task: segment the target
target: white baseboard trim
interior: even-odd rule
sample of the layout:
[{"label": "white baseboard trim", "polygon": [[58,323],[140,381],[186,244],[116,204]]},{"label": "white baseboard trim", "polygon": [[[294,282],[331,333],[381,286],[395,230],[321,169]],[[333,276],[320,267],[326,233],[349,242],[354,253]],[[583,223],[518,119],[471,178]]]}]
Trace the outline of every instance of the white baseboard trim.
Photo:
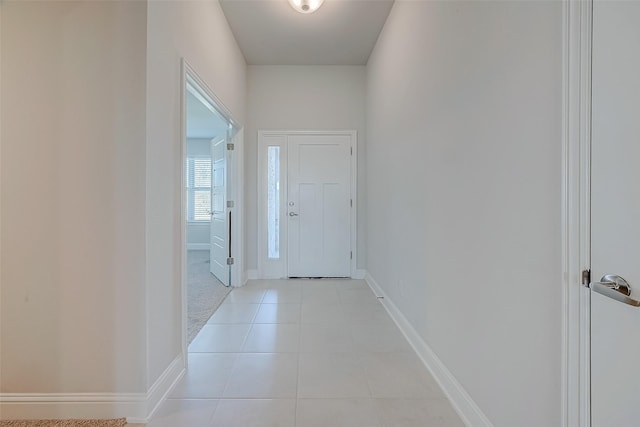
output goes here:
[{"label": "white baseboard trim", "polygon": [[247,280],[257,280],[258,278],[258,271],[256,270],[247,270]]},{"label": "white baseboard trim", "polygon": [[365,279],[371,289],[380,299],[386,310],[404,335],[419,357],[431,373],[440,386],[465,425],[471,427],[493,427],[491,423],[471,397],[439,358],[421,337],[402,313],[369,273],[366,271]]},{"label": "white baseboard trim", "polygon": [[78,418],[145,418],[146,401],[144,393],[49,393],[45,394],[31,393],[5,393],[0,395],[0,412],[2,420],[21,419],[55,419]]},{"label": "white baseboard trim", "polygon": [[180,354],[169,366],[146,393],[0,393],[0,420],[23,419],[56,419],[79,418],[126,418],[131,423],[147,423],[149,418],[171,389],[184,373],[184,357]]},{"label": "white baseboard trim", "polygon": [[210,244],[208,243],[187,243],[187,250],[210,250]]},{"label": "white baseboard trim", "polygon": [[355,279],[360,280],[365,279],[367,271],[363,269],[356,269],[355,274],[356,275],[352,278]]},{"label": "white baseboard trim", "polygon": [[139,420],[128,418],[129,423],[135,423],[146,424],[160,405],[166,398],[177,382],[181,379],[185,372],[186,363],[184,354],[180,354],[167,368],[159,378],[154,383],[147,392],[146,401],[147,406],[146,407],[145,419]]}]

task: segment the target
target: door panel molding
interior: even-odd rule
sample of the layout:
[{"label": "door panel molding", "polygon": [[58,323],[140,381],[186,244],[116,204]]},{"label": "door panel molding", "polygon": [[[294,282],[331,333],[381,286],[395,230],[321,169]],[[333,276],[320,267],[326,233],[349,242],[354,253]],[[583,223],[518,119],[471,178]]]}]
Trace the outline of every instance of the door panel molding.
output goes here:
[{"label": "door panel molding", "polygon": [[210,235],[210,272],[226,286],[230,286],[231,282],[230,274],[231,268],[227,261],[231,257],[229,253],[231,242],[231,234],[229,230],[230,221],[227,203],[229,189],[227,184],[229,173],[228,167],[231,163],[230,155],[227,149],[227,135],[219,137],[210,140],[211,156],[211,206]]},{"label": "door panel molding", "polygon": [[563,312],[562,335],[562,427],[587,427],[591,425],[590,384],[590,290],[581,284],[582,270],[590,270],[590,229],[591,97],[592,0],[563,2],[563,79],[562,128],[563,132],[562,149],[562,259],[563,270],[562,301]]},{"label": "door panel molding", "polygon": [[[357,131],[353,130],[259,130],[258,135],[258,244],[258,278],[277,278],[286,277],[287,273],[286,245],[287,235],[287,221],[283,219],[287,211],[285,204],[288,186],[286,165],[288,157],[287,148],[287,137],[292,136],[334,136],[338,135],[349,136],[351,141],[350,169],[350,196],[353,202],[350,212],[350,244],[352,255],[350,262],[350,277],[356,277],[357,241]],[[281,164],[285,163],[280,172],[280,187],[283,191],[281,199],[280,216],[282,220],[280,224],[281,259],[277,261],[270,260],[267,255],[267,198],[266,194],[267,184],[267,150],[269,146],[281,146],[280,157]]]},{"label": "door panel molding", "polygon": [[350,216],[350,177],[351,163],[350,154],[352,139],[350,135],[288,135],[288,167],[287,220],[288,242],[287,277],[351,277],[350,260],[351,245],[350,240],[351,223]]},{"label": "door panel molding", "polygon": [[640,215],[640,173],[638,167],[640,160],[640,146],[637,140],[640,129],[637,112],[640,108],[640,58],[637,54],[640,37],[640,2],[628,2],[594,1],[592,10],[591,119],[591,232],[590,236],[591,256],[590,357],[591,425],[595,427],[623,427],[640,425],[640,395],[638,367],[640,348],[637,338],[640,327],[640,310],[634,306],[639,298],[640,269],[637,261],[640,257],[640,224],[637,219]]}]

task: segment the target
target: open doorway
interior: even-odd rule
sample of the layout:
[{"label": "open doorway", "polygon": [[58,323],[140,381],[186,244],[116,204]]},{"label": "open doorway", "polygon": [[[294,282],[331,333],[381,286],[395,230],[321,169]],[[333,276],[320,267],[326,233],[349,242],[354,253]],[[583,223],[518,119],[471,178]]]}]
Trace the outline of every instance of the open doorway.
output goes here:
[{"label": "open doorway", "polygon": [[186,300],[186,345],[193,340],[229,292],[233,283],[233,258],[232,249],[235,238],[232,227],[234,204],[232,189],[233,179],[233,139],[238,127],[206,86],[201,83],[193,71],[187,68],[185,73],[184,120],[183,174],[184,184],[183,207],[185,232],[183,266],[185,271],[183,296]]}]

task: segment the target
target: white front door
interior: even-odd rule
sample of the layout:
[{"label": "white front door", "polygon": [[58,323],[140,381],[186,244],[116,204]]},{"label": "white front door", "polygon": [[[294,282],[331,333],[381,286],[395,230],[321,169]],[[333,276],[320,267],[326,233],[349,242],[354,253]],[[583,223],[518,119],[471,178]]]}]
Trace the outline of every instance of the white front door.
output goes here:
[{"label": "white front door", "polygon": [[351,139],[350,135],[289,135],[287,144],[288,160],[288,181],[287,208],[286,212],[288,225],[288,277],[349,277],[351,262]]},{"label": "white front door", "polygon": [[[640,1],[595,1],[593,10],[592,121],[591,276],[591,407],[593,427],[631,427],[640,425],[640,308],[635,306],[640,299]],[[606,275],[620,276],[632,286],[632,292],[628,296],[621,293],[623,286],[616,290],[607,288],[623,283],[615,277],[601,278]]]},{"label": "white front door", "polygon": [[221,282],[227,286],[230,284],[230,268],[227,262],[229,255],[229,239],[230,235],[229,222],[229,215],[227,207],[227,149],[226,138],[221,139],[215,139],[211,141],[212,172],[211,177],[211,214],[210,237],[210,270]]}]

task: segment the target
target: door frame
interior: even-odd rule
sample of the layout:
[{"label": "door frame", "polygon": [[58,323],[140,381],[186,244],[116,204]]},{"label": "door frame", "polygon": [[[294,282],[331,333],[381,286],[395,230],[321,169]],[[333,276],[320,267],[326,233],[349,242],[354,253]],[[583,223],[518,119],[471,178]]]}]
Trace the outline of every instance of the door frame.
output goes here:
[{"label": "door frame", "polygon": [[180,195],[180,218],[181,268],[181,298],[182,320],[181,335],[184,361],[186,366],[188,362],[188,338],[187,329],[188,325],[187,308],[187,227],[185,181],[185,165],[187,153],[187,111],[186,104],[188,85],[196,89],[199,95],[209,103],[224,118],[232,125],[232,132],[227,132],[227,140],[235,145],[232,155],[228,156],[231,178],[231,188],[227,190],[229,199],[234,201],[234,206],[226,209],[234,214],[231,229],[233,240],[231,247],[231,252],[234,262],[231,266],[231,287],[237,287],[243,285],[244,253],[244,194],[243,185],[244,163],[243,159],[244,153],[243,128],[213,91],[183,57],[181,61],[180,86],[181,90],[180,103],[181,112]]},{"label": "door frame", "polygon": [[[265,137],[271,137],[284,136],[286,145],[286,137],[298,135],[345,135],[351,137],[350,182],[350,193],[353,203],[350,214],[350,243],[352,255],[350,262],[350,278],[356,277],[357,250],[357,147],[357,130],[258,130],[258,175],[257,179],[258,199],[258,229],[257,238],[258,278],[266,279],[275,277],[265,277],[267,230],[266,218],[267,214],[267,200],[264,189],[266,185],[267,163]],[[281,238],[286,241],[288,229],[287,221],[281,221]],[[281,184],[284,191],[281,201],[285,199],[288,190],[285,175]],[[283,259],[286,277],[288,254],[284,251]],[[286,168],[284,168],[282,175],[286,174]]]},{"label": "door frame", "polygon": [[568,427],[587,427],[591,426],[590,357],[590,289],[582,285],[582,270],[590,270],[591,257],[590,238],[591,221],[590,217],[591,135],[591,69],[592,47],[592,0],[577,1],[563,0],[562,146],[562,263],[563,269],[562,302],[562,425]]}]

